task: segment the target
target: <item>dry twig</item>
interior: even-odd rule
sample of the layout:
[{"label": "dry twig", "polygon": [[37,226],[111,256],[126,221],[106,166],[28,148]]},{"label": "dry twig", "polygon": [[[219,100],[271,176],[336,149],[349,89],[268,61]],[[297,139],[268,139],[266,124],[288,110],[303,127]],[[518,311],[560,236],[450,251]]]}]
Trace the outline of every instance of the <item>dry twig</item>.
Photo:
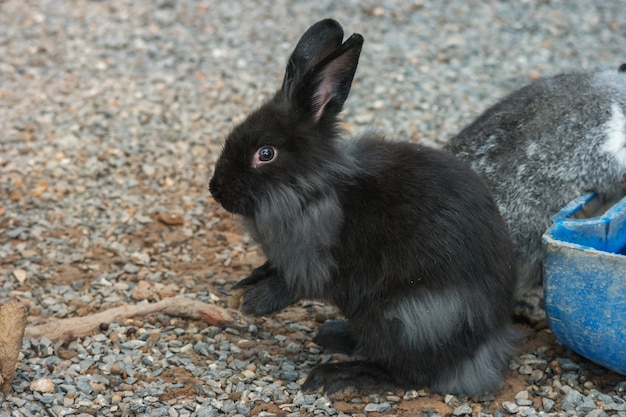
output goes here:
[{"label": "dry twig", "polygon": [[138,305],[125,305],[113,308],[88,316],[63,319],[55,319],[39,325],[26,326],[25,337],[30,338],[39,338],[44,336],[53,341],[67,341],[92,334],[102,324],[106,324],[133,317],[141,317],[153,314],[164,314],[172,316],[183,317],[201,320],[212,325],[221,326],[241,326],[231,314],[219,306],[208,304],[189,298],[179,296],[165,299],[155,303]]}]

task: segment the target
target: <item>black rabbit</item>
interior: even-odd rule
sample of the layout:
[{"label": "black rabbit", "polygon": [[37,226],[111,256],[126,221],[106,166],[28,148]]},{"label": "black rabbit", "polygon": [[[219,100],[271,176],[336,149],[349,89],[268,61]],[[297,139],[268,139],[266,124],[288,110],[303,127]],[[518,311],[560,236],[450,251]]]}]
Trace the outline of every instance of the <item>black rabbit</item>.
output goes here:
[{"label": "black rabbit", "polygon": [[571,73],[538,80],[514,92],[487,110],[446,144],[446,148],[468,162],[486,181],[510,231],[517,257],[519,287],[517,292],[520,297],[532,287],[541,283],[542,251],[541,236],[550,225],[550,220],[564,205],[584,192],[598,192],[604,200],[616,200],[626,193],[626,64],[618,69],[600,69],[585,73]]},{"label": "black rabbit", "polygon": [[367,392],[394,387],[420,388],[426,386],[440,392],[475,394],[498,387],[514,350],[515,333],[510,325],[516,276],[512,243],[488,189],[478,175],[450,153],[406,142],[390,142],[373,133],[347,142],[340,137],[337,117],[350,90],[364,38],[356,33],[343,42],[343,29],[331,19],[317,22],[301,38],[289,60],[281,90],[232,131],[226,141],[209,186],[213,197],[227,210],[242,216],[250,233],[261,245],[268,261],[237,284],[240,308],[245,314],[260,316],[272,314],[302,299],[316,299],[335,305],[347,320],[324,323],[315,340],[327,348],[357,355],[360,360],[323,364],[313,369],[302,388],[306,391],[322,389],[327,393],[348,390]]}]

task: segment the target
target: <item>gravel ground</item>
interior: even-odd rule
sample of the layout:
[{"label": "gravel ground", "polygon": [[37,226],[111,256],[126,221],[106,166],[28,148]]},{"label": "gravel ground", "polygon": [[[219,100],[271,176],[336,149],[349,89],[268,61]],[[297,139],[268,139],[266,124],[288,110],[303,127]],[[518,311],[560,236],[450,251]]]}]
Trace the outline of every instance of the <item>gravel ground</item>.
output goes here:
[{"label": "gravel ground", "polygon": [[[234,2],[190,0],[130,1],[4,0],[0,2],[0,304],[19,298],[30,307],[30,322],[86,315],[125,303],[144,303],[178,295],[226,306],[230,286],[261,261],[259,255],[234,218],[219,208],[207,193],[207,179],[226,132],[279,86],[286,58],[305,29],[320,18],[335,17],[349,32],[361,32],[367,39],[345,113],[345,130],[357,133],[373,126],[390,136],[438,146],[499,97],[533,77],[603,65],[616,67],[626,60],[626,17],[623,0],[587,1],[396,1]],[[299,386],[313,365],[340,357],[323,353],[310,339],[321,322],[336,312],[320,303],[299,303],[270,319],[248,319],[246,327],[225,329],[166,315],[114,323],[89,337],[56,344],[47,339],[25,340],[11,396],[1,397],[1,416],[158,416],[441,415],[537,415],[626,416],[626,378],[600,368],[560,346],[543,322],[523,327],[527,335],[500,391],[485,396],[468,398],[436,395],[424,390],[335,399],[300,393]]]}]

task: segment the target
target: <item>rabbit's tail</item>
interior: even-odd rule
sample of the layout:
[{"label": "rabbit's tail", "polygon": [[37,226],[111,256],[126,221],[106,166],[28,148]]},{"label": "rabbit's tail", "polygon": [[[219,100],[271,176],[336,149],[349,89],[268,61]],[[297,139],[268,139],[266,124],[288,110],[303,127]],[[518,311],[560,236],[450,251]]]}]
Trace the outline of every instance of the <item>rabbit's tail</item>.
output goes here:
[{"label": "rabbit's tail", "polygon": [[509,369],[509,362],[516,349],[515,342],[520,337],[517,331],[508,326],[500,332],[495,333],[480,346],[472,356],[463,361],[456,363],[446,371],[442,372],[435,381],[430,385],[434,392],[460,393],[481,393],[494,390],[500,386],[503,374]]}]

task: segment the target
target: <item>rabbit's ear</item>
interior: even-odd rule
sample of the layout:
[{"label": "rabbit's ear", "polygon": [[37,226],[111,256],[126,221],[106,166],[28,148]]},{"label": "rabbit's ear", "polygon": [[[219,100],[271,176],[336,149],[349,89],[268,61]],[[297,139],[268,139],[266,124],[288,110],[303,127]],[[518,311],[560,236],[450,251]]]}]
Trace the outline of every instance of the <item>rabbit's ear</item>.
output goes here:
[{"label": "rabbit's ear", "polygon": [[316,23],[307,30],[302,36],[288,61],[282,87],[282,91],[291,91],[295,85],[309,69],[336,49],[342,44],[343,36],[343,30],[340,24],[334,20],[330,19],[326,19]]},{"label": "rabbit's ear", "polygon": [[[351,85],[357,66],[364,38],[358,34],[354,34],[341,45],[341,37],[343,33],[339,24],[331,20],[325,20],[315,25],[304,34],[289,62],[282,90],[297,113],[315,123],[326,117],[334,118],[341,110],[350,90]],[[317,47],[312,46],[318,41]]]}]

